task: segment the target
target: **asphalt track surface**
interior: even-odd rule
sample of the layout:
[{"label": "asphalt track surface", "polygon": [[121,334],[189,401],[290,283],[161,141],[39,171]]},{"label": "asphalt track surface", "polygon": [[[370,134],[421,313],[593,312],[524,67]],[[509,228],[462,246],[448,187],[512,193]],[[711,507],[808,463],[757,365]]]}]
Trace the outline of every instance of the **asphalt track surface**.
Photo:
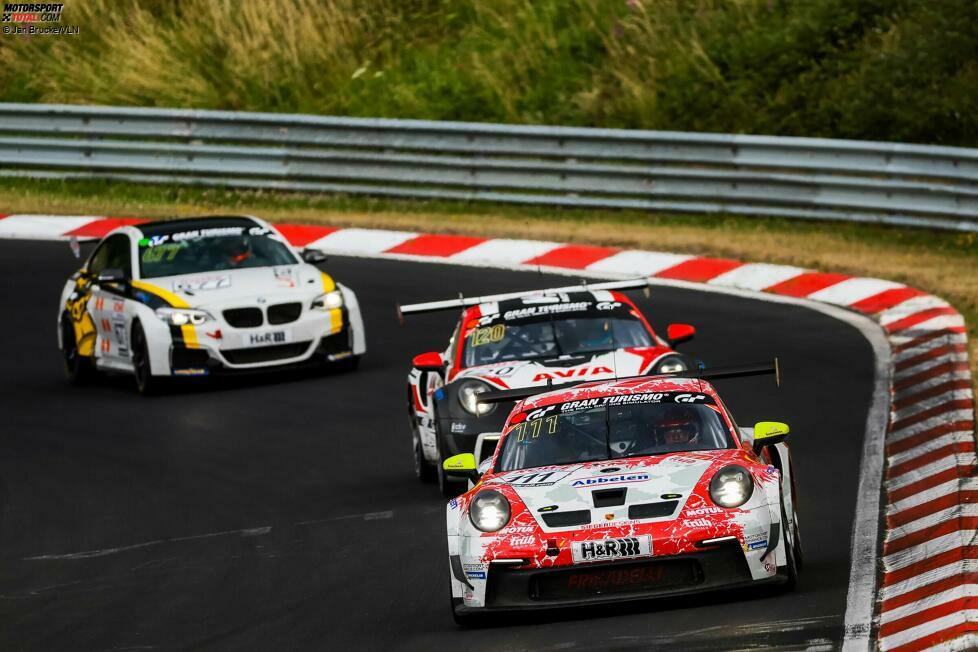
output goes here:
[{"label": "asphalt track surface", "polygon": [[527,615],[478,630],[459,630],[449,617],[444,505],[434,486],[419,484],[412,475],[403,380],[412,354],[443,348],[456,315],[449,313],[416,316],[403,329],[395,321],[393,303],[566,284],[566,277],[435,264],[334,257],[323,267],[358,292],[367,326],[368,355],[353,374],[283,374],[188,385],[161,397],[141,398],[128,377],[107,378],[88,388],[70,388],[62,378],[55,329],[59,289],[77,264],[64,243],[0,242],[0,411],[0,650],[284,649],[527,650],[634,649],[835,648],[841,639],[850,566],[849,553],[864,428],[873,386],[871,346],[852,326],[805,308],[682,289],[656,288],[650,301],[635,295],[660,333],[671,320],[696,324],[698,337],[680,348],[714,365],[781,358],[785,379],[779,391],[769,377],[720,381],[717,386],[742,425],[762,419],[785,420],[791,425],[806,561],[797,591],[786,595],[734,592],[713,596]]}]

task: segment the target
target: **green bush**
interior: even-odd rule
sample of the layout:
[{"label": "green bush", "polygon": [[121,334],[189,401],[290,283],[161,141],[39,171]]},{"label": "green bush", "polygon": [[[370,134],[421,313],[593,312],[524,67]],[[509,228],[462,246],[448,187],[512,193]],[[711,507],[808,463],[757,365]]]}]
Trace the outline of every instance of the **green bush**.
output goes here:
[{"label": "green bush", "polygon": [[88,0],[66,5],[63,23],[80,25],[81,35],[68,37],[0,37],[0,100],[187,107],[347,115],[798,135],[978,145],[978,4],[973,0],[495,0],[184,0]]}]

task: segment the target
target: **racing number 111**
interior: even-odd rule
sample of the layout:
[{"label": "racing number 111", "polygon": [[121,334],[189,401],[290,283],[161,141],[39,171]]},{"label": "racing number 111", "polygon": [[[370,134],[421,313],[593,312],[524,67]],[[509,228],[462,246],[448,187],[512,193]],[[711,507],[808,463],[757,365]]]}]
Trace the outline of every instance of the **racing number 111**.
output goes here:
[{"label": "racing number 111", "polygon": [[554,415],[543,419],[532,421],[524,421],[514,427],[515,428],[518,442],[523,442],[528,434],[533,438],[537,438],[540,434],[542,427],[541,423],[546,422],[548,427],[547,434],[553,434],[556,430],[558,416]]}]

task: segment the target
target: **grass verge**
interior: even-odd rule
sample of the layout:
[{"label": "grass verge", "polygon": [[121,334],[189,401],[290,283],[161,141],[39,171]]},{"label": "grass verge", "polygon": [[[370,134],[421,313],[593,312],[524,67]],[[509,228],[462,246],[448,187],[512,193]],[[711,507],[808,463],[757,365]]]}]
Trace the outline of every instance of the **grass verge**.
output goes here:
[{"label": "grass verge", "polygon": [[665,215],[634,211],[558,209],[487,204],[410,201],[258,191],[239,191],[125,184],[97,181],[7,180],[0,192],[0,213],[86,214],[159,218],[215,213],[251,213],[273,221],[286,221],[346,227],[378,228],[550,240],[684,253],[792,265],[824,271],[883,278],[905,283],[947,299],[965,316],[969,335],[969,354],[973,376],[978,377],[978,233],[961,234],[854,224],[827,223],[739,216]]}]

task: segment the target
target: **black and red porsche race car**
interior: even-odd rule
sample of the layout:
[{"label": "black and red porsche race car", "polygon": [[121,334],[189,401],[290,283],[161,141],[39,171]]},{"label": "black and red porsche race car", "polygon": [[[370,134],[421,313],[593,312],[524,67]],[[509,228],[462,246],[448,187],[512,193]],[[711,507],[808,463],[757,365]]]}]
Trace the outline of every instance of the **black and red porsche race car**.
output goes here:
[{"label": "black and red porsche race car", "polygon": [[437,479],[444,495],[450,497],[464,491],[464,484],[449,479],[442,468],[442,461],[458,453],[473,451],[477,444],[485,451],[476,453],[480,460],[491,453],[512,403],[501,405],[479,404],[478,394],[492,390],[547,386],[575,380],[593,380],[682,371],[693,363],[673,348],[694,336],[695,328],[687,324],[669,324],[665,338],[659,336],[623,290],[650,288],[646,278],[451,300],[400,306],[400,316],[443,310],[461,310],[460,318],[445,350],[417,355],[407,379],[407,402],[415,469],[420,480]]}]

